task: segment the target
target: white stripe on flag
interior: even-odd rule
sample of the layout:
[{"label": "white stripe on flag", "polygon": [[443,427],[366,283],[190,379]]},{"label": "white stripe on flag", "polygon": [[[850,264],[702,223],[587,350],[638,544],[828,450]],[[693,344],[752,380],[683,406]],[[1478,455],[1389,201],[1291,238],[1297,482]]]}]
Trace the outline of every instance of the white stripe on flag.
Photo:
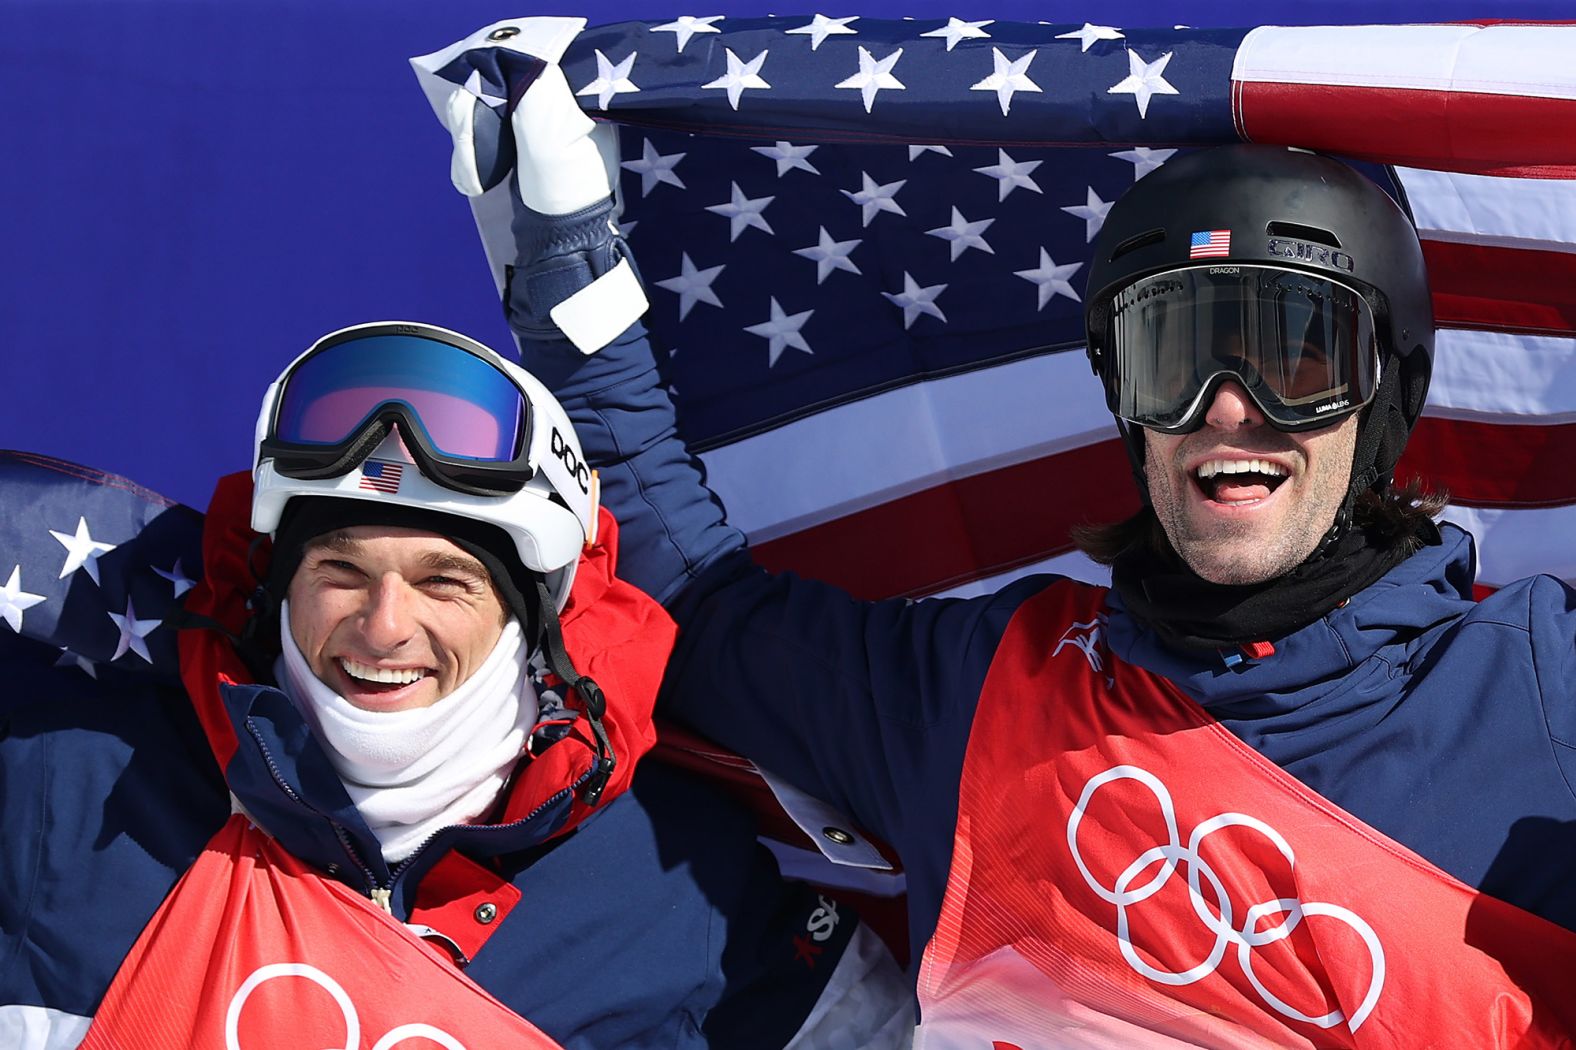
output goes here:
[{"label": "white stripe on flag", "polygon": [[1273,83],[1465,92],[1576,100],[1576,64],[1569,59],[1576,51],[1576,26],[1516,26],[1412,25],[1408,26],[1366,26],[1258,27],[1249,32],[1240,46],[1233,65],[1232,80],[1245,83]]},{"label": "white stripe on flag", "polygon": [[944,480],[971,475],[1115,437],[1115,427],[1085,353],[1080,348],[909,386],[852,402],[703,454],[711,485],[725,501],[731,522],[759,543],[933,486]]},{"label": "white stripe on flag", "polygon": [[1515,336],[1489,331],[1443,330],[1437,333],[1434,377],[1429,390],[1426,415],[1530,424],[1552,424],[1576,421],[1576,338]]},{"label": "white stripe on flag", "polygon": [[1497,587],[1534,574],[1549,573],[1576,585],[1576,507],[1509,510],[1449,507],[1443,517],[1468,530],[1476,538],[1479,561],[1478,584]]},{"label": "white stripe on flag", "polygon": [[939,592],[932,597],[970,598],[994,594],[1012,581],[1028,575],[1047,573],[1062,575],[1101,586],[1110,586],[1110,571],[1108,567],[1097,564],[1079,551],[1071,551],[1008,572],[990,576]]},{"label": "white stripe on flag", "polygon": [[1576,181],[1512,178],[1445,172],[1403,167],[1397,169],[1422,238],[1429,239],[1576,253]]}]

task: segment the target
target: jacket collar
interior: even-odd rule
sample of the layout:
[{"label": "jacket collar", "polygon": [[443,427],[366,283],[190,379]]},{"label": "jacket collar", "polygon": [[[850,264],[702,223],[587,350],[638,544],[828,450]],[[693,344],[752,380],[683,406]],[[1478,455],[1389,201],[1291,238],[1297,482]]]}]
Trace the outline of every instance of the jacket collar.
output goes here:
[{"label": "jacket collar", "polygon": [[[1474,553],[1470,535],[1447,523],[1441,526],[1443,543],[1420,550],[1321,619],[1274,641],[1274,655],[1229,669],[1216,654],[1176,651],[1128,615],[1114,590],[1107,599],[1112,610],[1107,641],[1116,657],[1169,679],[1218,718],[1255,718],[1282,715],[1343,693],[1351,705],[1365,702],[1352,671],[1389,647],[1395,649],[1390,662],[1401,660],[1421,646],[1431,630],[1457,617],[1472,600]],[[1320,718],[1336,713],[1328,705],[1321,707]]]}]

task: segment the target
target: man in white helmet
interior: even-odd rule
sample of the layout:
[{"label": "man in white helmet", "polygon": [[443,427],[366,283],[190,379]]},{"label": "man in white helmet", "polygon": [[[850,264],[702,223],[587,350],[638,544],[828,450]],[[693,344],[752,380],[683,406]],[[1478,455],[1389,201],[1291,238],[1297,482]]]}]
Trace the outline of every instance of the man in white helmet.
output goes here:
[{"label": "man in white helmet", "polygon": [[[258,421],[254,471],[222,479],[202,527],[202,578],[185,597],[177,683],[167,674],[133,688],[115,670],[69,705],[64,673],[35,654],[94,651],[83,639],[100,626],[71,581],[55,619],[16,616],[1,656],[15,680],[0,745],[7,861],[0,865],[0,909],[7,949],[0,966],[0,1044],[12,1048],[393,1045],[418,1037],[446,1047],[664,1047],[897,1045],[909,1024],[896,965],[855,916],[803,885],[782,882],[746,811],[694,776],[644,759],[656,739],[650,716],[674,629],[655,602],[615,577],[616,531],[563,410],[532,376],[468,337],[420,323],[376,323],[331,333],[295,360],[269,389]],[[0,494],[48,512],[120,513],[137,543],[154,539],[168,505],[127,483],[25,458],[0,461]],[[99,587],[144,588],[128,566],[95,575]],[[3,541],[16,550],[32,532],[19,522]],[[146,636],[152,604],[130,620]]]}]

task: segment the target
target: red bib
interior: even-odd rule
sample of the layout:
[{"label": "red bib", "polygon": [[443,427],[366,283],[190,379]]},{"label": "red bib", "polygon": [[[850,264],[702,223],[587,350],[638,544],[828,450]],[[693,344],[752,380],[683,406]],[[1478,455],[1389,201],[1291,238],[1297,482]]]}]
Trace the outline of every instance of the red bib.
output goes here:
[{"label": "red bib", "polygon": [[81,1047],[85,1050],[293,1050],[327,1048],[354,1050],[489,1050],[496,1047],[554,1048],[558,1045],[462,974],[446,958],[364,897],[302,864],[241,816],[232,816],[155,914],[118,971]]},{"label": "red bib", "polygon": [[918,988],[923,1021],[915,1047],[1043,1050],[1049,1047],[1563,1047],[1576,1029],[1576,934],[1472,889],[1328,802],[1241,742],[1163,678],[1116,661],[1103,644],[1103,590],[1060,582],[1030,600],[1014,616],[987,677],[967,748],[952,869],[937,928],[924,956]]}]

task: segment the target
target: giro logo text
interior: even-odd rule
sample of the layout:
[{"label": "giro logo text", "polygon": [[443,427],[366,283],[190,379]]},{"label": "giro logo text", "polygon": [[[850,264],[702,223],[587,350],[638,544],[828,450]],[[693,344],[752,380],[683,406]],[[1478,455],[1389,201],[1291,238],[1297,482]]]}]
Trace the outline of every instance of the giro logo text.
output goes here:
[{"label": "giro logo text", "polygon": [[[279,1044],[267,1042],[267,1035],[260,1036],[260,1044],[242,1043],[241,1030],[242,1011],[247,1001],[258,988],[268,982],[288,978],[302,979],[318,986],[330,998],[342,1019],[345,1032],[342,1050],[357,1050],[363,1045],[360,1023],[354,1003],[341,985],[321,970],[304,963],[280,963],[261,966],[244,981],[231,1000],[225,1018],[225,1050],[271,1050]],[[410,1023],[397,1026],[376,1039],[370,1050],[390,1050],[407,1041],[414,1040],[437,1044],[447,1050],[468,1050],[460,1041],[445,1031],[424,1023]],[[254,1032],[265,1030],[255,1017],[247,1030]]]},{"label": "giro logo text", "polygon": [[[1242,813],[1221,813],[1202,821],[1188,836],[1184,846],[1172,797],[1166,785],[1152,773],[1133,765],[1117,765],[1089,779],[1067,823],[1067,843],[1089,889],[1116,908],[1115,934],[1122,957],[1132,969],[1153,982],[1175,987],[1189,985],[1215,974],[1230,947],[1236,947],[1236,965],[1263,1003],[1285,1017],[1327,1029],[1343,1023],[1355,1033],[1376,1007],[1385,981],[1386,963],[1382,945],[1370,923],[1343,906],[1295,897],[1294,854],[1286,838],[1263,821]],[[1128,860],[1125,855],[1097,877],[1080,846],[1080,828],[1101,788],[1118,792],[1103,801],[1101,811],[1121,814],[1118,822],[1133,828],[1165,826],[1165,838]],[[1323,953],[1290,941],[1305,921],[1334,921],[1348,927],[1320,943],[1343,944],[1342,959],[1367,957],[1367,972],[1321,972]],[[1324,1001],[1308,1013],[1271,991],[1264,978],[1279,982],[1275,990],[1288,993],[1286,970],[1310,958],[1297,972],[1309,978],[1295,986],[1327,999],[1320,986],[1357,990],[1368,984],[1350,1015]],[[1097,839],[1109,854],[1112,837],[1097,818],[1091,818],[1084,845],[1093,856]],[[1232,894],[1258,883],[1284,885],[1286,890],[1270,889],[1265,899],[1238,902]],[[1254,952],[1283,941],[1275,964],[1267,966],[1265,977],[1255,971]],[[1180,865],[1186,870],[1185,885],[1168,888]],[[1189,946],[1205,955],[1201,962],[1187,966]],[[1109,787],[1119,782],[1142,785],[1137,791]],[[1205,848],[1207,838],[1226,829],[1244,829],[1226,832]],[[1163,968],[1167,956],[1177,960],[1178,969]]]},{"label": "giro logo text", "polygon": [[1321,245],[1300,241],[1278,238],[1270,238],[1267,243],[1267,252],[1272,255],[1304,262],[1310,262],[1352,272],[1355,266],[1353,257],[1346,252]]},{"label": "giro logo text", "polygon": [[590,472],[588,467],[580,460],[574,448],[563,437],[555,426],[551,432],[551,451],[563,464],[576,481],[583,493],[589,493]]}]

